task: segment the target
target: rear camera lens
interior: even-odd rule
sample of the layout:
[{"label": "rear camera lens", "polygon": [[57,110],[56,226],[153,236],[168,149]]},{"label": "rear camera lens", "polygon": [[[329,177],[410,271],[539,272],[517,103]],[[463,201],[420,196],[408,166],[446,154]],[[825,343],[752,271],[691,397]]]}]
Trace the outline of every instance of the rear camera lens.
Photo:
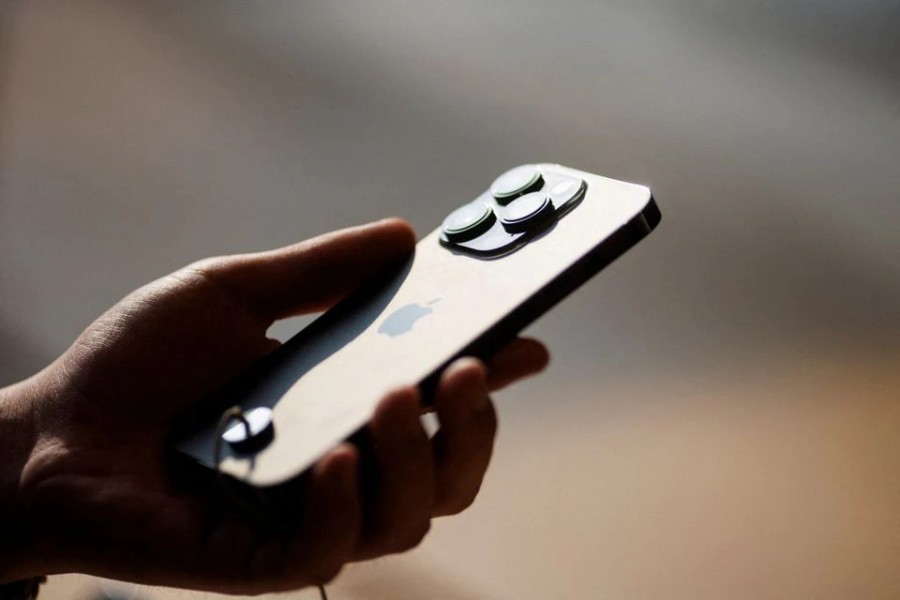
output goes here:
[{"label": "rear camera lens", "polygon": [[573,178],[565,178],[548,187],[548,192],[556,205],[559,206],[573,200],[580,193],[583,183],[581,180]]},{"label": "rear camera lens", "polygon": [[459,243],[471,240],[488,231],[496,221],[496,217],[491,207],[483,202],[475,202],[464,206],[451,213],[443,222],[442,230],[448,241]]},{"label": "rear camera lens", "polygon": [[549,220],[555,214],[553,204],[549,197],[542,192],[534,192],[519,197],[503,208],[501,215],[501,223],[508,233],[521,233],[535,229]]},{"label": "rear camera lens", "polygon": [[538,168],[532,165],[526,165],[511,169],[496,179],[490,189],[491,193],[500,205],[505,205],[521,195],[540,189],[543,183],[543,179]]}]

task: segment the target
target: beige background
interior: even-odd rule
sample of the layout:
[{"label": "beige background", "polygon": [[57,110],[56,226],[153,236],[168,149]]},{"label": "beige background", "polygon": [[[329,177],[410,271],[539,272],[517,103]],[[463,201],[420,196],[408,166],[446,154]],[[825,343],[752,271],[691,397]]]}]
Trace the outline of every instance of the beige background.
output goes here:
[{"label": "beige background", "polygon": [[[441,522],[419,550],[350,569],[331,587],[332,598],[888,598],[900,596],[900,235],[900,56],[897,3],[877,0],[769,2],[662,0],[551,3],[404,3],[34,0],[0,5],[0,383],[26,376],[63,350],[85,324],[129,289],[201,256],[275,246],[337,227],[393,214],[408,217],[422,234],[509,165],[545,159],[653,186],[665,218],[653,236],[531,329],[555,352],[549,373],[497,397],[503,423],[496,457],[480,501],[462,517]],[[95,578],[53,577],[46,598],[85,599],[101,588]],[[149,598],[202,596],[127,586],[117,591]],[[303,323],[297,320],[278,328],[284,336]]]}]

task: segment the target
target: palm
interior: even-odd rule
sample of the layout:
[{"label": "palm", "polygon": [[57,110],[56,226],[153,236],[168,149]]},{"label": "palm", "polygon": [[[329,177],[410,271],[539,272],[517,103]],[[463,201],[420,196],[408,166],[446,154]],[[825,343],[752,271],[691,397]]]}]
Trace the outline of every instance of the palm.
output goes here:
[{"label": "palm", "polygon": [[[91,326],[59,363],[73,378],[63,398],[68,407],[67,419],[93,425],[85,429],[76,423],[61,423],[58,432],[68,448],[65,459],[54,466],[65,475],[48,479],[41,497],[49,500],[40,512],[52,516],[46,524],[57,544],[63,544],[84,563],[113,566],[106,576],[135,580],[131,565],[146,565],[141,577],[151,584],[178,572],[191,573],[197,581],[175,580],[180,585],[208,587],[210,579],[225,590],[236,589],[246,575],[239,566],[253,550],[247,537],[223,535],[216,531],[238,530],[239,514],[213,512],[195,487],[191,495],[175,489],[166,462],[166,439],[171,423],[201,399],[272,348],[263,332],[239,321],[241,312],[226,313],[228,300],[196,276],[181,276],[136,292]],[[221,573],[241,574],[241,581],[222,581]],[[152,310],[156,303],[164,303],[166,311]]]},{"label": "palm", "polygon": [[[270,253],[204,261],[153,283],[132,294],[95,322],[44,375],[54,391],[40,406],[48,441],[26,472],[33,513],[41,516],[39,537],[56,549],[46,572],[77,570],[128,580],[239,592],[289,588],[329,579],[345,561],[402,550],[417,542],[432,514],[449,514],[465,507],[477,491],[488,460],[493,432],[493,410],[480,413],[477,419],[453,405],[487,391],[476,364],[446,377],[439,388],[438,413],[448,433],[437,440],[445,456],[403,446],[429,444],[426,435],[398,435],[404,424],[418,418],[415,391],[401,390],[385,400],[372,421],[373,436],[381,436],[382,456],[375,457],[383,474],[380,491],[370,501],[371,523],[361,523],[360,493],[355,488],[356,457],[352,449],[340,448],[314,466],[309,485],[287,527],[281,522],[279,536],[268,536],[251,517],[230,507],[212,487],[195,482],[190,489],[176,488],[166,456],[166,438],[175,419],[279,345],[264,335],[275,318],[325,309],[378,268],[408,251],[415,240],[403,223],[389,222],[339,233]],[[495,388],[543,367],[547,357],[539,343],[520,341],[496,358],[491,382]],[[426,456],[428,461],[411,462],[410,456]]]}]

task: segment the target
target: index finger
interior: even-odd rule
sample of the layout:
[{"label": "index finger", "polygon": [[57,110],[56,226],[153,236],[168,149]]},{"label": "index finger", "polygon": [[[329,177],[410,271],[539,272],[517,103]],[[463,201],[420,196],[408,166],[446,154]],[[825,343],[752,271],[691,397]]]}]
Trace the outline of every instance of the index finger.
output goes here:
[{"label": "index finger", "polygon": [[550,356],[546,346],[539,341],[532,338],[517,338],[486,361],[488,369],[488,389],[493,392],[501,389],[520,379],[537,374],[546,368],[549,363]]},{"label": "index finger", "polygon": [[408,223],[399,219],[387,219],[378,222],[337,231],[281,248],[263,252],[214,258],[199,262],[192,267],[209,278],[222,283],[224,288],[248,304],[254,312],[270,321],[306,313],[323,311],[385,267],[410,253],[415,244],[415,234]]}]

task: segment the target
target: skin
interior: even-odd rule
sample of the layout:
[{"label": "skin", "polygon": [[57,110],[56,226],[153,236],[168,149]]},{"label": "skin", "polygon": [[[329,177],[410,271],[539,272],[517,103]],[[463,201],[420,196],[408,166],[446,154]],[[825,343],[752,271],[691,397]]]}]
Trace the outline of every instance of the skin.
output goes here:
[{"label": "skin", "polygon": [[0,481],[0,583],[42,574],[80,572],[134,582],[236,593],[258,593],[327,583],[348,563],[409,550],[421,541],[434,517],[457,514],[473,503],[488,466],[498,423],[489,393],[543,369],[549,360],[544,346],[533,340],[517,339],[485,364],[472,358],[459,359],[442,374],[434,402],[441,429],[430,439],[421,425],[421,401],[415,387],[399,388],[382,399],[369,424],[367,451],[345,443],[319,460],[278,511],[274,528],[225,501],[213,484],[196,475],[185,482],[166,458],[166,440],[174,423],[204,398],[280,345],[265,334],[275,319],[325,310],[387,264],[409,253],[416,236],[404,221],[388,220],[336,232],[270,252],[206,259],[136,290],[93,323],[59,359],[30,379],[0,391],[0,436],[3,453]]}]

